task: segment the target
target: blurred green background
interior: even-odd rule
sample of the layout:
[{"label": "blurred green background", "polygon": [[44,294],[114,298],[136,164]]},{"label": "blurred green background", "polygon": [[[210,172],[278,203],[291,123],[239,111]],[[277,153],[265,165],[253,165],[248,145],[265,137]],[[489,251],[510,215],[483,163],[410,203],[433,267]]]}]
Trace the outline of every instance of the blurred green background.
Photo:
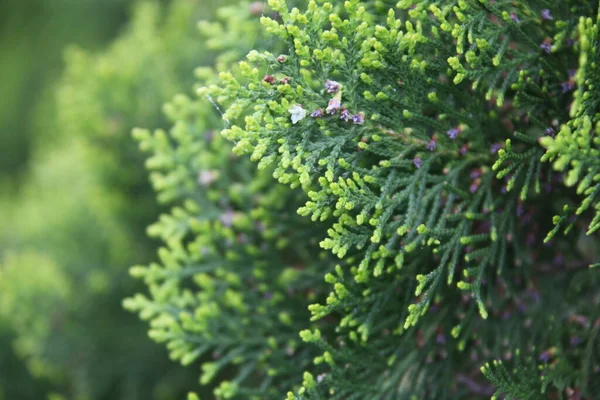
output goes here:
[{"label": "blurred green background", "polygon": [[2,154],[0,161],[0,172],[4,178],[13,177],[17,182],[25,169],[32,150],[31,148],[35,127],[35,113],[48,99],[47,92],[59,75],[64,66],[62,52],[66,45],[73,44],[92,50],[97,50],[115,37],[131,17],[131,0],[1,0],[0,5],[0,74],[2,85],[0,85],[0,147]]},{"label": "blurred green background", "polygon": [[1,0],[0,9],[0,400],[182,399],[188,390],[197,390],[197,370],[180,367],[169,360],[166,349],[147,338],[147,325],[122,309],[121,299],[141,289],[126,273],[130,265],[149,262],[155,256],[156,244],[146,237],[145,227],[162,212],[148,183],[142,157],[129,133],[133,127],[167,128],[167,123],[161,112],[162,104],[178,93],[191,91],[194,67],[210,64],[212,55],[204,48],[196,28],[197,20],[211,18],[222,0]]}]

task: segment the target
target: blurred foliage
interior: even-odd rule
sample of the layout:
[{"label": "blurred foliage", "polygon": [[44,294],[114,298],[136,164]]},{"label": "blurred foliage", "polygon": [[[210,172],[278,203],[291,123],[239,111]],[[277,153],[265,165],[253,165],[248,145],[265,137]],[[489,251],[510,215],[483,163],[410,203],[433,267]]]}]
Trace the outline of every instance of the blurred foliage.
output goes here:
[{"label": "blurred foliage", "polygon": [[[16,86],[9,90],[28,105],[15,105],[10,115],[8,106],[3,109],[1,144],[7,155],[0,170],[13,173],[28,163],[27,173],[19,175],[19,185],[3,185],[0,198],[0,334],[3,340],[0,344],[0,399],[39,399],[43,398],[83,400],[94,399],[175,399],[196,385],[196,375],[169,362],[164,350],[147,339],[144,326],[121,308],[121,299],[137,290],[136,285],[126,274],[128,265],[148,261],[154,245],[146,236],[144,227],[159,210],[144,173],[142,159],[132,143],[130,129],[143,122],[166,127],[161,111],[162,103],[192,85],[194,67],[210,60],[197,34],[196,21],[209,16],[216,3],[197,0],[174,0],[170,2],[140,1],[134,9],[132,20],[116,41],[102,52],[90,52],[74,46],[67,50],[65,74],[54,84],[38,82],[35,90],[26,89],[18,83],[27,79],[23,66],[35,65],[44,70],[44,51],[35,56],[35,45],[14,45],[0,68],[13,68],[2,77]],[[90,0],[70,8],[66,1],[24,2],[22,11],[17,6],[11,18],[23,18],[33,24],[38,12],[50,20],[64,6],[68,11],[60,15],[60,22],[47,22],[43,36],[53,36],[57,43],[50,56],[60,57],[57,48],[67,42],[75,42],[87,47],[105,40],[95,29],[103,26],[104,12],[124,10],[126,1],[94,2]],[[36,40],[17,29],[10,30],[16,41]],[[43,79],[51,79],[57,72],[56,62]],[[86,25],[89,35],[77,33],[77,24]],[[53,30],[54,23],[62,28]]]},{"label": "blurred foliage", "polygon": [[3,155],[0,159],[0,176],[6,177],[24,169],[31,152],[31,140],[34,134],[34,116],[37,109],[47,98],[46,89],[60,72],[62,63],[62,49],[67,44],[78,44],[87,48],[97,48],[112,38],[127,19],[131,0],[1,0],[0,5],[0,74],[2,81],[0,88],[0,147],[3,151]]},{"label": "blurred foliage", "polygon": [[168,14],[161,13],[156,3],[140,3],[134,18],[124,35],[114,42],[105,54],[91,54],[78,48],[70,48],[66,54],[66,71],[57,88],[56,114],[58,118],[57,129],[50,138],[40,137],[41,142],[64,142],[79,138],[85,140],[92,146],[102,152],[102,156],[88,159],[101,176],[107,188],[126,197],[119,211],[121,218],[128,220],[128,226],[137,231],[144,229],[152,215],[147,209],[154,207],[154,197],[143,169],[143,160],[130,136],[132,128],[148,121],[159,126],[166,126],[166,120],[160,110],[164,101],[170,99],[173,95],[189,88],[193,79],[192,71],[200,61],[197,54],[202,52],[202,44],[193,28],[197,20],[206,14],[206,1],[186,0],[174,2]]}]

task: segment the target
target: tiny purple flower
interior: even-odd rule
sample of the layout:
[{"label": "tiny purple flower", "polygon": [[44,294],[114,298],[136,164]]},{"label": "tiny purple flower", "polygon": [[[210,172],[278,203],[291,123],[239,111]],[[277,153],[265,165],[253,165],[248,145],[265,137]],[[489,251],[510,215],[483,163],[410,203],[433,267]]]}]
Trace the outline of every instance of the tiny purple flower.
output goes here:
[{"label": "tiny purple flower", "polygon": [[481,176],[481,170],[477,169],[475,169],[470,172],[470,177],[471,179],[475,179]]},{"label": "tiny purple flower", "polygon": [[517,15],[515,15],[517,14],[513,12],[510,14],[510,18],[513,22],[518,23],[520,23],[520,21]]},{"label": "tiny purple flower", "polygon": [[328,93],[334,93],[338,92],[340,88],[340,84],[338,82],[330,80],[327,80],[325,84],[325,87]]},{"label": "tiny purple flower", "polygon": [[556,133],[555,129],[553,127],[549,127],[545,130],[545,134],[548,136],[555,137]]},{"label": "tiny purple flower", "polygon": [[555,265],[560,266],[564,265],[565,260],[564,259],[564,255],[560,254],[558,254],[553,258],[552,263]]},{"label": "tiny purple flower", "polygon": [[365,117],[364,113],[360,112],[351,116],[353,124],[357,125],[361,125],[364,124],[365,118]]},{"label": "tiny purple flower", "polygon": [[554,19],[549,9],[543,9],[541,12],[542,21],[543,20],[552,20]]},{"label": "tiny purple flower", "polygon": [[472,350],[470,355],[471,361],[475,361],[474,362],[478,361],[479,357],[478,358],[478,353],[474,350]]},{"label": "tiny purple flower", "polygon": [[490,150],[492,154],[494,154],[498,152],[498,151],[502,146],[502,144],[500,143],[493,143]]},{"label": "tiny purple flower", "polygon": [[322,118],[324,115],[324,113],[322,109],[320,108],[317,109],[309,115],[314,118]]},{"label": "tiny purple flower", "polygon": [[458,135],[460,132],[458,128],[452,128],[447,131],[447,134],[451,139],[455,139]]},{"label": "tiny purple flower", "polygon": [[530,232],[527,234],[526,241],[527,245],[531,247],[532,246],[536,243],[537,238],[534,232]]},{"label": "tiny purple flower", "polygon": [[537,303],[540,301],[541,297],[540,298],[540,293],[535,289],[530,289],[527,293],[530,299]]},{"label": "tiny purple flower", "polygon": [[570,344],[574,347],[580,344],[581,342],[581,338],[575,335],[574,335],[570,337]]},{"label": "tiny purple flower", "polygon": [[444,333],[438,333],[436,337],[436,342],[439,344],[445,344],[446,340]]},{"label": "tiny purple flower", "polygon": [[542,353],[539,358],[541,361],[547,363],[550,359],[551,356],[549,351],[546,351]]},{"label": "tiny purple flower", "polygon": [[570,79],[574,78],[575,74],[576,76],[577,70],[578,69],[569,69],[568,74],[568,75]]},{"label": "tiny purple flower", "polygon": [[471,193],[475,193],[478,189],[478,185],[475,183],[473,183],[470,187],[470,189],[469,189]]},{"label": "tiny purple flower", "polygon": [[432,139],[428,142],[427,147],[427,149],[430,151],[434,151],[436,148],[437,143],[436,140]]},{"label": "tiny purple flower", "polygon": [[465,156],[467,153],[469,148],[470,147],[466,144],[462,146],[459,151],[460,155]]},{"label": "tiny purple flower", "polygon": [[334,98],[330,100],[329,101],[327,109],[326,107],[326,112],[331,115],[335,114],[341,107],[341,103],[339,99]]},{"label": "tiny purple flower", "polygon": [[341,119],[347,122],[351,119],[351,115],[347,108],[344,107],[341,109],[340,118]]},{"label": "tiny purple flower", "polygon": [[422,161],[420,157],[416,156],[413,160],[413,164],[414,164],[416,168],[420,168],[422,164]]},{"label": "tiny purple flower", "polygon": [[552,53],[551,52],[552,46],[550,42],[548,41],[546,41],[540,45],[540,48],[548,54]]},{"label": "tiny purple flower", "polygon": [[570,80],[565,82],[564,81],[561,85],[563,94],[564,93],[566,93],[574,89],[574,83]]}]

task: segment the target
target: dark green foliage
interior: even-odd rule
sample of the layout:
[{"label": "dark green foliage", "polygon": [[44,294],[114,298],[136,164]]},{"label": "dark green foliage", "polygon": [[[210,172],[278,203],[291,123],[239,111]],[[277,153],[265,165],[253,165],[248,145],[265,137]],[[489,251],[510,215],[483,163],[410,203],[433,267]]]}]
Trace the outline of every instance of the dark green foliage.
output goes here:
[{"label": "dark green foliage", "polygon": [[[595,327],[600,324],[597,272],[586,267],[597,260],[596,238],[587,239],[574,228],[564,236],[554,236],[552,225],[588,224],[590,235],[597,226],[597,217],[584,212],[597,204],[596,154],[598,117],[598,2],[570,1],[559,5],[509,1],[399,2],[396,7],[379,2],[311,2],[292,10],[282,0],[269,2],[276,14],[263,17],[264,29],[275,37],[264,52],[252,51],[238,67],[220,75],[221,82],[201,89],[199,93],[217,101],[228,126],[222,134],[235,144],[234,151],[259,162],[258,170],[270,171],[279,182],[304,191],[310,199],[297,212],[325,225],[320,246],[341,258],[337,274],[321,271],[332,288],[326,301],[309,305],[313,321],[336,321],[336,334],[302,334],[302,338],[325,351],[300,388],[287,398],[389,399],[396,398],[481,398],[494,393],[529,399],[533,394],[557,398],[575,393],[592,398],[600,393],[597,386],[600,354]],[[579,183],[584,199],[578,211],[570,206],[561,215],[562,204],[579,202],[568,187]],[[524,363],[503,367],[500,361],[484,370],[495,389],[478,372],[483,363],[497,359],[507,364]],[[571,171],[563,181],[561,172],[567,167]],[[556,173],[545,161],[554,159]],[[572,220],[571,213],[581,214],[580,220]]]}]

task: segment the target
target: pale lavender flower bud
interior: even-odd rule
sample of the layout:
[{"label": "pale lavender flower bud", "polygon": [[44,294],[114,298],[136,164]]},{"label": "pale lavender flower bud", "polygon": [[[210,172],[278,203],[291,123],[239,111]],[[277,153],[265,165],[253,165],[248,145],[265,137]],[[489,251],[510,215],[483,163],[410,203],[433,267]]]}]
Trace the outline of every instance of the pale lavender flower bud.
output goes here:
[{"label": "pale lavender flower bud", "polygon": [[357,125],[361,125],[364,124],[365,118],[365,117],[364,113],[360,112],[351,116],[353,124]]},{"label": "pale lavender flower bud", "polygon": [[540,48],[548,54],[552,53],[551,52],[551,47],[552,49],[551,43],[550,43],[546,41],[540,45]]},{"label": "pale lavender flower bud", "polygon": [[574,89],[574,83],[570,80],[565,82],[564,81],[561,85],[563,94],[564,93],[566,93]]},{"label": "pale lavender flower bud", "polygon": [[552,15],[551,14],[549,9],[543,9],[541,12],[541,16],[543,20],[552,20],[554,19]]},{"label": "pale lavender flower bud", "polygon": [[341,119],[347,122],[351,119],[351,115],[347,108],[344,107],[341,109],[340,118]]},{"label": "pale lavender flower bud", "polygon": [[324,113],[322,109],[320,108],[317,109],[309,115],[314,118],[322,118],[324,115]]},{"label": "pale lavender flower bud", "polygon": [[338,82],[330,80],[327,80],[325,84],[325,87],[328,93],[336,93],[338,92],[340,88],[340,84]]},{"label": "pale lavender flower bud", "polygon": [[452,128],[447,131],[447,134],[451,139],[455,139],[458,135],[460,132],[458,128]]},{"label": "pale lavender flower bud", "polygon": [[413,160],[413,164],[414,164],[416,168],[420,168],[422,165],[422,161],[420,157],[416,156]]},{"label": "pale lavender flower bud", "polygon": [[334,98],[330,100],[329,101],[327,109],[326,107],[326,112],[331,115],[332,115],[339,111],[341,107],[341,103],[339,99]]}]

